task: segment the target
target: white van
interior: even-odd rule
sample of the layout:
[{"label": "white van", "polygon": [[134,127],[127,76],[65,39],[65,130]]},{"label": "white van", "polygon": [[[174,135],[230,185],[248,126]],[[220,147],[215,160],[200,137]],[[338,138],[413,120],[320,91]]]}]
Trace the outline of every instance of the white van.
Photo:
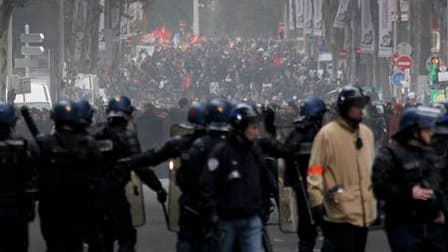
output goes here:
[{"label": "white van", "polygon": [[31,84],[31,93],[23,94],[17,94],[15,98],[14,103],[16,106],[20,106],[25,105],[31,108],[42,109],[44,108],[49,110],[52,108],[52,104],[49,87],[46,84],[42,83],[37,83],[32,81]]}]

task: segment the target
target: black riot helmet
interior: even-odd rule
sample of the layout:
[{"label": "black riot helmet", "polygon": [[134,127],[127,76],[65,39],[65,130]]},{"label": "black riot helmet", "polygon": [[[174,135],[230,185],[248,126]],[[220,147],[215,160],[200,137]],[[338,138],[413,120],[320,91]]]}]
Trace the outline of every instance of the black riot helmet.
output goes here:
[{"label": "black riot helmet", "polygon": [[233,130],[234,130],[241,133],[251,124],[255,124],[259,122],[260,117],[259,113],[254,109],[254,107],[249,105],[245,103],[240,103],[235,106],[230,114],[230,122]]},{"label": "black riot helmet", "polygon": [[369,103],[370,99],[370,97],[364,94],[362,89],[358,86],[348,85],[343,88],[340,92],[338,96],[337,103],[338,113],[342,116],[346,115],[346,114],[351,107],[358,107],[363,108]]}]

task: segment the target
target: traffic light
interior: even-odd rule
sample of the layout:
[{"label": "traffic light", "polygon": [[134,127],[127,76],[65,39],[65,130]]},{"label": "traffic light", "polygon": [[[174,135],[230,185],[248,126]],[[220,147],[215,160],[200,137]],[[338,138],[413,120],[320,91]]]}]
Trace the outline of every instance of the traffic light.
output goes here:
[{"label": "traffic light", "polygon": [[434,84],[438,82],[438,75],[440,63],[440,58],[436,56],[433,56],[431,59],[431,63],[429,75],[430,79],[433,85]]}]

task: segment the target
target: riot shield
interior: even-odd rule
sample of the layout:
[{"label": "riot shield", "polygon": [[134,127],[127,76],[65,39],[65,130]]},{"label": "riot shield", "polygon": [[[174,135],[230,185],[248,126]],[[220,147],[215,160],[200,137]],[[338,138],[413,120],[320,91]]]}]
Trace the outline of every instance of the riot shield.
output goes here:
[{"label": "riot shield", "polygon": [[[146,220],[145,213],[143,190],[142,182],[141,181],[137,174],[136,175],[132,170],[131,175],[131,179],[125,188],[126,190],[126,196],[130,205],[133,224],[136,228],[144,225]],[[130,120],[127,128],[136,132],[136,126],[134,122]]]},{"label": "riot shield", "polygon": [[130,182],[126,186],[126,194],[128,201],[130,205],[130,209],[132,217],[133,224],[135,227],[139,227],[145,225],[145,211],[142,184],[139,177],[133,172],[131,172],[131,178]]},{"label": "riot shield", "polygon": [[294,188],[290,186],[285,186],[284,175],[286,167],[284,159],[278,159],[277,164],[278,169],[279,203],[278,209],[279,209],[280,230],[285,233],[296,233],[297,231],[299,218],[298,213],[296,195]]},{"label": "riot shield", "polygon": [[[180,231],[179,224],[179,216],[180,212],[179,207],[179,198],[181,194],[181,189],[177,186],[176,177],[176,172],[179,168],[181,164],[180,159],[176,158],[169,161],[169,178],[168,201],[168,205],[169,227],[169,231],[176,232]],[[170,136],[172,137],[185,135],[193,133],[193,128],[179,124],[174,124],[170,129]]]}]

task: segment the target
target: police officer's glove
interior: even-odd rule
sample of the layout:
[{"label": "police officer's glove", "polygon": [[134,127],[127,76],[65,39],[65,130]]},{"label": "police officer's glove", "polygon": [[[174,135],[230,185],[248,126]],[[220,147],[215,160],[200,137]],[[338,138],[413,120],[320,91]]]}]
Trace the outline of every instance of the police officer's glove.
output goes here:
[{"label": "police officer's glove", "polygon": [[164,204],[166,202],[167,198],[167,191],[166,193],[165,189],[161,188],[158,192],[157,190],[157,200],[162,204]]},{"label": "police officer's glove", "polygon": [[324,223],[324,219],[325,209],[323,205],[317,205],[319,206],[312,207],[311,210],[312,216],[316,225],[320,226]]}]

